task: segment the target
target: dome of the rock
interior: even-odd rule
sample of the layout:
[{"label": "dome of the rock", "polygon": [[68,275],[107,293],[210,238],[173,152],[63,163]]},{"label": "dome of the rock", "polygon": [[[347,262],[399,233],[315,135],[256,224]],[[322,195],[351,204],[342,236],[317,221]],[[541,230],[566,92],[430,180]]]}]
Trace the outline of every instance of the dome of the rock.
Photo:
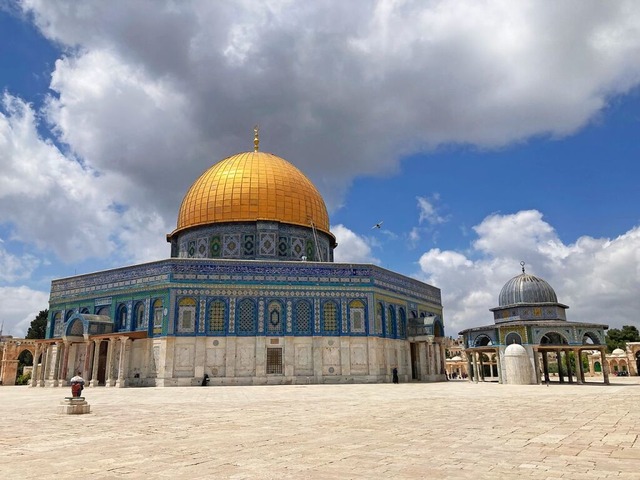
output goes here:
[{"label": "dome of the rock", "polygon": [[544,280],[540,278],[526,273],[522,273],[508,281],[503,287],[499,295],[499,306],[515,305],[524,303],[528,304],[537,303],[558,303],[556,294],[552,287]]}]

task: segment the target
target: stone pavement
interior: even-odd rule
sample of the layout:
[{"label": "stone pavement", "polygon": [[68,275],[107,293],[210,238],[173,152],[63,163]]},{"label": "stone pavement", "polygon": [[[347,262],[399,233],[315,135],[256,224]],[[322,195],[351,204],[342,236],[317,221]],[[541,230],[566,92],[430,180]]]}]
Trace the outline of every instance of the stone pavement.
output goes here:
[{"label": "stone pavement", "polygon": [[83,392],[91,405],[91,414],[77,416],[56,414],[59,401],[69,393],[67,388],[0,387],[0,479],[39,478],[94,478],[337,479],[416,478],[439,479],[588,479],[613,478],[640,479],[640,378],[612,378],[613,386],[591,385],[512,386],[454,381],[436,384],[399,384],[159,388],[132,389],[88,388]]}]

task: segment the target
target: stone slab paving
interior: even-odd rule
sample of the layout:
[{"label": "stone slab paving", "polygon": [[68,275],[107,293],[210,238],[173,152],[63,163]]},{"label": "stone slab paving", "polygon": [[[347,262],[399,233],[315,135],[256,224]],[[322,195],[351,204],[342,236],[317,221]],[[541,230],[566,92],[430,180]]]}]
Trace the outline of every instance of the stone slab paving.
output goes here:
[{"label": "stone slab paving", "polygon": [[451,479],[640,479],[640,378],[613,378],[613,386],[591,385],[512,386],[454,381],[436,384],[399,384],[157,388],[133,389],[87,388],[84,392],[93,413],[79,416],[57,414],[58,402],[68,394],[68,388],[0,387],[0,479],[87,478],[345,479],[406,478]]}]

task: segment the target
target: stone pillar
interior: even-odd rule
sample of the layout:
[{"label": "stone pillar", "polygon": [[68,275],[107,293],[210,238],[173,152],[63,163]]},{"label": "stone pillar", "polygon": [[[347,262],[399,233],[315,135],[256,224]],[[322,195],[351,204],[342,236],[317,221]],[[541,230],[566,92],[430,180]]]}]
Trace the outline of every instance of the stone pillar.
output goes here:
[{"label": "stone pillar", "polygon": [[503,383],[502,367],[501,364],[499,347],[496,352],[496,357],[497,369],[499,385]]},{"label": "stone pillar", "polygon": [[577,366],[580,378],[580,382],[582,383],[586,383],[585,376],[584,367],[582,359],[582,351],[579,349],[577,349]]},{"label": "stone pillar", "polygon": [[93,359],[92,371],[90,383],[90,387],[97,387],[99,384],[98,377],[98,373],[100,352],[100,348],[102,341],[100,340],[94,340]]},{"label": "stone pillar", "polygon": [[114,385],[115,381],[113,378],[113,374],[114,368],[113,369],[114,356],[115,342],[115,338],[110,338],[107,340],[108,342],[107,358],[106,365],[106,375],[105,386],[110,387]]},{"label": "stone pillar", "polygon": [[533,350],[534,368],[536,383],[538,385],[542,384],[541,383],[540,369],[539,358],[538,359],[539,354],[538,350],[534,346]]},{"label": "stone pillar", "polygon": [[64,386],[64,378],[62,375],[62,367],[64,355],[64,350],[66,350],[62,341],[55,341],[56,353],[56,360],[53,366],[53,386]]},{"label": "stone pillar", "polygon": [[570,350],[566,349],[565,351],[564,349],[565,358],[565,362],[567,370],[567,374],[568,382],[573,385],[573,374],[570,363]]},{"label": "stone pillar", "polygon": [[419,349],[418,355],[420,360],[418,363],[419,370],[418,375],[420,381],[426,381],[427,377],[427,369],[428,355],[427,344],[423,342],[418,342],[418,351]]},{"label": "stone pillar", "polygon": [[128,356],[131,340],[126,337],[119,337],[120,347],[118,369],[118,374],[117,379],[115,385],[117,387],[125,387],[128,373]]},{"label": "stone pillar", "polygon": [[581,367],[580,369],[581,359],[580,351],[577,347],[572,350],[573,351],[576,361],[576,372],[575,370],[577,384],[579,385],[583,384],[583,379],[581,376]]},{"label": "stone pillar", "polygon": [[479,380],[483,382],[485,381],[484,369],[484,365],[482,355],[483,357],[483,352],[478,352],[479,366],[479,372],[478,370],[479,376]]},{"label": "stone pillar", "polygon": [[548,355],[548,351],[543,349],[542,353],[543,369],[545,383],[547,383],[548,384],[550,380],[549,375]]},{"label": "stone pillar", "polygon": [[92,372],[92,365],[93,355],[94,341],[88,341],[85,346],[85,358],[84,362],[82,375],[87,385],[89,384]]},{"label": "stone pillar", "polygon": [[50,344],[46,344],[43,346],[42,359],[42,365],[39,377],[39,386],[44,387],[45,385],[45,381],[47,373],[49,361],[49,356]]},{"label": "stone pillar", "polygon": [[467,351],[465,351],[465,352],[467,359],[467,368],[468,380],[472,382],[472,378],[471,373],[473,370],[472,366],[471,353]]},{"label": "stone pillar", "polygon": [[604,348],[600,350],[601,354],[601,363],[603,376],[604,384],[608,385],[610,384],[609,375],[609,367],[608,363],[606,359],[606,351]]},{"label": "stone pillar", "polygon": [[[69,357],[69,353],[71,349],[71,343],[69,342],[70,343],[65,343],[64,353],[62,367],[62,375],[63,381],[66,385],[66,379],[69,377],[68,372]],[[73,371],[71,377],[75,375],[77,373]]]},{"label": "stone pillar", "polygon": [[30,386],[33,387],[37,386],[37,377],[39,373],[38,362],[38,357],[40,354],[41,349],[40,344],[36,343],[35,346],[33,360],[33,367],[32,376],[30,382]]},{"label": "stone pillar", "polygon": [[564,379],[562,367],[562,351],[561,349],[557,349],[556,351],[558,372],[559,382],[560,383],[564,383]]},{"label": "stone pillar", "polygon": [[474,351],[473,353],[472,351],[473,361],[473,382],[477,384],[479,380],[478,363],[477,353]]}]

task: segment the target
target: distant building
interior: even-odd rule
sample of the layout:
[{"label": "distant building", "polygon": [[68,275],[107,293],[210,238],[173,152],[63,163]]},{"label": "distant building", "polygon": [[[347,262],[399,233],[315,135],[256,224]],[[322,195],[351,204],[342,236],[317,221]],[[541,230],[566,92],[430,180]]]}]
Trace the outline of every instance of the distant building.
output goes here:
[{"label": "distant building", "polygon": [[[604,357],[606,353],[605,336],[607,325],[582,322],[570,322],[566,320],[566,305],[559,303],[555,292],[549,284],[542,279],[526,273],[522,262],[522,274],[513,278],[506,283],[499,294],[499,306],[492,309],[495,324],[467,329],[462,332],[469,371],[474,382],[486,380],[487,370],[483,360],[495,356],[498,380],[502,383],[535,384],[550,380],[549,362],[552,358],[557,360],[559,381],[573,383],[575,377],[577,383],[584,383],[585,375],[582,358],[596,350]],[[605,361],[602,368],[604,383],[609,383],[609,365]],[[571,365],[571,353],[576,357],[576,372]]]}]

